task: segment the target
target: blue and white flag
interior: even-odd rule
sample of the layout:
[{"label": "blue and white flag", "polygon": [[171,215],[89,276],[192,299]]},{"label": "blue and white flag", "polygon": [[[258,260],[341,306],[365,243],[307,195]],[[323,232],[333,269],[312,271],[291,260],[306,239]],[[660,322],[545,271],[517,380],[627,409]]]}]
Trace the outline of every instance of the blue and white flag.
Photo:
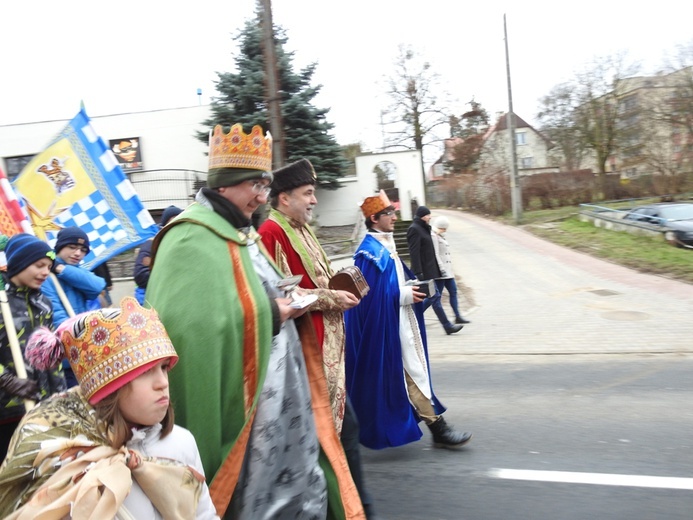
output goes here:
[{"label": "blue and white flag", "polygon": [[92,247],[82,266],[92,269],[120,253],[139,245],[156,234],[158,228],[147,209],[143,205],[133,187],[118,164],[117,159],[101,137],[96,134],[85,111],[81,110],[41,153],[37,154],[14,181],[12,185],[24,209],[28,215],[35,234],[53,246],[58,232],[65,227],[76,226],[86,232]]}]

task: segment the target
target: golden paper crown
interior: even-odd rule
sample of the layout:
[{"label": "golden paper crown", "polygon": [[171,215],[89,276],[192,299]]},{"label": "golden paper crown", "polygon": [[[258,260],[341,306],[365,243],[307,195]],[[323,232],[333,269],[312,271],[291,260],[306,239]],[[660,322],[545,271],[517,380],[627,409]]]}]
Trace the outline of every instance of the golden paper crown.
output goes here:
[{"label": "golden paper crown", "polygon": [[364,216],[367,218],[393,205],[392,204],[384,190],[381,189],[377,196],[367,197],[360,206]]},{"label": "golden paper crown", "polygon": [[80,314],[70,319],[60,326],[57,332],[71,366],[86,398],[94,404],[134,379],[147,370],[156,362],[162,359],[171,358],[171,367],[177,362],[178,356],[156,312],[152,309],[145,309],[132,297],[126,297],[121,300],[120,308],[106,308]]},{"label": "golden paper crown", "polygon": [[250,134],[245,134],[241,124],[234,124],[228,134],[224,134],[221,125],[216,125],[210,138],[209,161],[209,169],[229,168],[255,169],[269,172],[272,168],[272,138],[269,132],[263,138],[263,131],[260,125],[253,126]]}]

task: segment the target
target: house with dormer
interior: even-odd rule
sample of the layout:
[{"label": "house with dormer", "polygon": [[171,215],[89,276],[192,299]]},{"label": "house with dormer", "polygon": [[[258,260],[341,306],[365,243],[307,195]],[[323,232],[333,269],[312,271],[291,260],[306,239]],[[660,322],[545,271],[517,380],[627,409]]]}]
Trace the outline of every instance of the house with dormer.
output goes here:
[{"label": "house with dormer", "polygon": [[[501,114],[494,125],[490,126],[484,134],[466,139],[455,137],[444,140],[444,153],[429,170],[429,181],[436,181],[447,176],[468,173],[485,174],[511,171],[512,146],[509,136],[508,119],[506,114]],[[523,176],[558,171],[557,161],[551,156],[552,143],[546,136],[515,114],[514,119],[515,146],[519,176]],[[469,165],[464,171],[456,171],[454,158],[457,151],[471,157],[463,162]]]},{"label": "house with dormer", "polygon": [[[512,170],[512,145],[507,115],[499,114],[494,125],[489,126],[485,132],[465,139],[454,137],[444,140],[444,153],[428,170],[429,193],[433,200],[443,203],[449,200],[452,192],[465,191],[468,186],[481,183],[485,184],[501,182],[509,177]],[[560,172],[560,161],[551,154],[553,143],[541,132],[516,114],[514,114],[514,130],[515,152],[517,159],[518,177],[524,177],[539,174]]]}]

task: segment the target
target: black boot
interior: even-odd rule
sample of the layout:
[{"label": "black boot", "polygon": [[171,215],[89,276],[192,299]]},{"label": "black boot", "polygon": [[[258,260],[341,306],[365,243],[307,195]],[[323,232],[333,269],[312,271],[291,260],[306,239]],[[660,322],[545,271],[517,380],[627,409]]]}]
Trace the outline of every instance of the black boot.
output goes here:
[{"label": "black boot", "polygon": [[437,448],[455,449],[464,445],[471,440],[473,434],[465,432],[461,433],[456,431],[448,425],[441,415],[434,423],[427,425],[433,436],[433,446]]},{"label": "black boot", "polygon": [[447,335],[453,334],[459,331],[463,328],[463,325],[459,324],[450,324],[444,327]]},{"label": "black boot", "polygon": [[462,317],[457,317],[455,321],[456,324],[467,324],[471,323],[470,321]]}]

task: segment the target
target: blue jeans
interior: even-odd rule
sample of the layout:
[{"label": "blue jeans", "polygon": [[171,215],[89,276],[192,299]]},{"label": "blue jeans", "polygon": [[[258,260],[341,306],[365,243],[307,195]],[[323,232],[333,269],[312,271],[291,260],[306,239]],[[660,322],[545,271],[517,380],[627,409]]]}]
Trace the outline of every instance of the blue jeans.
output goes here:
[{"label": "blue jeans", "polygon": [[439,320],[446,330],[452,327],[453,325],[448,319],[443,308],[441,298],[441,293],[438,287],[438,281],[440,280],[435,280],[436,291],[435,294],[430,297],[425,299],[423,303],[423,309],[424,311],[432,306],[435,313]]},{"label": "blue jeans", "polygon": [[456,282],[454,278],[448,278],[444,279],[436,279],[435,281],[437,290],[441,295],[441,299],[442,297],[443,289],[447,289],[449,294],[450,304],[452,308],[456,318],[461,319],[462,317],[459,311]]}]

